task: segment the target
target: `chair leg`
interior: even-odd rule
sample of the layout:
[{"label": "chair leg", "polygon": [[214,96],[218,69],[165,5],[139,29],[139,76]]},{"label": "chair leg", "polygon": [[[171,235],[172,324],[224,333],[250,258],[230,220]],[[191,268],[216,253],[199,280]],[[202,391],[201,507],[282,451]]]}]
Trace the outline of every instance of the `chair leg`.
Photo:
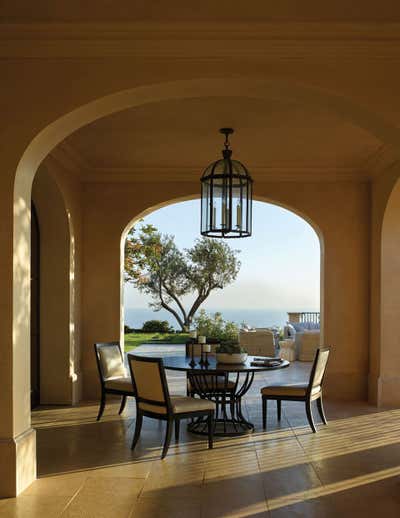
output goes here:
[{"label": "chair leg", "polygon": [[318,399],[317,400],[317,406],[319,414],[324,424],[327,425],[327,421],[324,410],[322,396]]},{"label": "chair leg", "polygon": [[264,431],[266,429],[267,413],[267,398],[263,396],[262,399],[262,411],[263,427]]},{"label": "chair leg", "polygon": [[135,450],[134,449],[139,439],[142,426],[143,418],[143,416],[140,411],[137,411],[136,421],[135,428],[134,436],[132,441],[131,450]]},{"label": "chair leg", "polygon": [[279,422],[281,419],[281,400],[279,399],[276,400],[277,406],[277,418]]},{"label": "chair leg", "polygon": [[100,405],[99,411],[97,416],[97,420],[98,422],[101,418],[103,414],[105,408],[106,400],[106,393],[103,389],[102,391]]},{"label": "chair leg", "polygon": [[307,418],[310,426],[314,434],[317,431],[315,425],[312,414],[311,405],[311,400],[307,399],[305,403],[306,409]]},{"label": "chair leg", "polygon": [[213,447],[213,434],[214,430],[213,421],[214,413],[212,412],[210,412],[208,416],[208,421],[207,419],[208,425],[208,445],[209,449],[212,449]]},{"label": "chair leg", "polygon": [[171,439],[173,422],[173,419],[168,419],[167,422],[166,434],[162,453],[161,459],[164,459],[167,454],[169,447]]},{"label": "chair leg", "polygon": [[127,398],[127,397],[128,396],[124,395],[123,394],[120,407],[119,411],[119,415],[121,415],[124,410],[126,404]]},{"label": "chair leg", "polygon": [[179,442],[180,428],[180,422],[179,418],[176,418],[175,421],[175,438],[176,442]]}]

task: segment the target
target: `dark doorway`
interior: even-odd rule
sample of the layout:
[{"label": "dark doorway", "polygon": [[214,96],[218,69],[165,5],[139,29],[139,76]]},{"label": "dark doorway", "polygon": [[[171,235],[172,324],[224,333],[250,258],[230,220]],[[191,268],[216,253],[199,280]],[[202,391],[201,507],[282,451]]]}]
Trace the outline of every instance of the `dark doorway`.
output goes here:
[{"label": "dark doorway", "polygon": [[31,208],[31,407],[33,408],[40,404],[40,237],[39,224],[36,210],[32,201]]}]

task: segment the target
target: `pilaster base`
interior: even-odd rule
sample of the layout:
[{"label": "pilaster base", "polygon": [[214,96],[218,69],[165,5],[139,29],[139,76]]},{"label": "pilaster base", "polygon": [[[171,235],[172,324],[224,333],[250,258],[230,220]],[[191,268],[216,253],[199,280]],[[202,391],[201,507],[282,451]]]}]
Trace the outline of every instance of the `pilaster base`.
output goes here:
[{"label": "pilaster base", "polygon": [[30,429],[14,438],[6,439],[0,439],[0,497],[14,497],[18,495],[32,483],[36,478],[36,433],[34,429]]},{"label": "pilaster base", "polygon": [[382,376],[378,378],[377,403],[379,407],[400,408],[400,376]]}]

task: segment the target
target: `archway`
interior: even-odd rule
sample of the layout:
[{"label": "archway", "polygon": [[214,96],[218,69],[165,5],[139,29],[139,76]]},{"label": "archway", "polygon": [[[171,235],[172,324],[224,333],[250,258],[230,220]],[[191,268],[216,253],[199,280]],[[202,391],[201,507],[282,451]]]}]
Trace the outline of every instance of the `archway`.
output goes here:
[{"label": "archway", "polygon": [[[125,307],[125,291],[126,287],[124,277],[125,242],[129,230],[142,220],[151,215],[155,215],[161,209],[168,207],[178,207],[188,201],[198,200],[198,196],[191,196],[187,197],[183,197],[163,202],[144,211],[139,214],[128,223],[124,229],[121,236],[121,245],[120,250],[121,258],[120,262],[121,268],[121,288],[120,337],[121,343],[124,343],[124,330],[126,322]],[[262,197],[255,197],[254,210],[260,210],[265,204],[268,206],[283,209],[282,216],[286,213],[288,218],[293,216],[293,224],[298,220],[311,229],[318,241],[319,267],[318,288],[319,286],[319,300],[323,302],[323,289],[324,285],[323,270],[323,249],[324,249],[322,232],[314,222],[310,218],[288,206]],[[191,231],[193,236],[191,240],[201,236],[199,234],[199,229],[195,225],[196,217],[200,215],[200,208],[191,216]],[[255,221],[255,229],[251,240],[257,242],[257,235],[265,225],[261,219],[260,214],[259,219]],[[172,223],[168,223],[168,228],[163,228],[162,233],[180,233],[177,226]],[[234,243],[227,241],[235,248],[240,248],[242,244],[245,250],[249,241],[245,239]],[[290,309],[287,307],[283,313],[286,317],[279,316],[279,325],[283,326],[287,319],[287,313]],[[158,313],[154,313],[153,317],[149,314],[148,319],[152,318],[164,320],[168,315],[165,311],[163,317],[158,317]],[[323,305],[321,304],[320,314],[321,320],[321,337],[323,337]],[[292,248],[287,243],[287,255],[290,256]],[[289,302],[288,305],[292,304],[291,309],[295,309],[295,302]],[[197,210],[190,204],[190,210]],[[165,217],[169,221],[168,213],[165,213]],[[293,261],[293,267],[295,267],[295,261],[292,255]],[[170,324],[176,324],[173,318]],[[273,325],[272,322],[267,325]]]},{"label": "archway", "polygon": [[[50,124],[34,138],[27,148],[18,165],[15,178],[14,191],[13,274],[13,290],[12,294],[13,308],[12,316],[13,328],[13,378],[22,396],[18,403],[13,402],[15,428],[21,433],[29,427],[28,397],[29,391],[29,362],[25,355],[29,338],[29,298],[30,268],[29,264],[30,252],[30,202],[32,181],[39,165],[52,149],[68,135],[82,126],[114,112],[138,105],[157,102],[161,100],[212,96],[223,97],[227,95],[225,79],[202,79],[200,80],[182,81],[135,88],[104,97],[74,110]],[[372,113],[336,95],[299,84],[295,85],[280,81],[249,80],[240,78],[230,80],[229,96],[266,99],[285,98],[306,104],[310,103],[336,112],[378,137],[384,142],[399,146],[398,130],[380,119]],[[352,372],[343,372],[344,379],[352,378]],[[282,195],[277,198],[285,200],[288,196]],[[320,304],[325,307],[323,296]],[[331,321],[331,330],[336,325]],[[323,267],[320,275],[324,275]],[[354,335],[358,335],[355,328]]]},{"label": "archway", "polygon": [[35,308],[38,318],[40,337],[40,360],[39,367],[40,389],[40,404],[70,404],[74,402],[73,376],[74,372],[73,355],[70,328],[72,306],[71,301],[71,285],[70,281],[71,265],[71,249],[72,233],[71,222],[68,216],[65,199],[62,191],[55,178],[46,166],[41,166],[34,180],[32,187],[32,200],[35,206],[41,241],[39,260],[39,274],[38,297],[39,307]]},{"label": "archway", "polygon": [[400,406],[400,322],[399,318],[400,308],[400,263],[399,259],[400,249],[400,181],[397,181],[389,197],[383,217],[381,241],[381,297],[380,320],[380,351],[378,369],[378,404],[382,406]]}]

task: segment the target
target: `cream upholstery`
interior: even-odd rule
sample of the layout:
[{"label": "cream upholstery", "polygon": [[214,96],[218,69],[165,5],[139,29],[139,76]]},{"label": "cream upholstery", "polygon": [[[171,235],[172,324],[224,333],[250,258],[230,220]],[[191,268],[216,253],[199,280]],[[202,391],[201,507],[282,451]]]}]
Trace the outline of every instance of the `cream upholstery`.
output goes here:
[{"label": "cream upholstery", "polygon": [[241,346],[251,355],[269,356],[274,357],[275,355],[275,349],[274,336],[272,332],[268,330],[257,330],[253,332],[245,332],[241,331],[239,334],[239,341]]},{"label": "cream upholstery", "polygon": [[[209,400],[205,399],[199,399],[190,397],[178,396],[171,396],[171,401],[172,409],[174,414],[207,410],[215,410],[215,403]],[[153,412],[163,414],[167,413],[167,408],[142,402],[138,404],[141,410]]]},{"label": "cream upholstery", "polygon": [[313,387],[317,387],[321,385],[321,384],[326,367],[329,355],[329,350],[322,350],[319,354],[315,370],[315,373],[312,381],[312,385]]},{"label": "cream upholstery", "polygon": [[[262,395],[269,396],[280,396],[284,397],[286,396],[305,397],[308,385],[300,384],[302,385],[269,386],[262,388],[261,391]],[[311,397],[313,397],[320,394],[321,390],[321,386],[317,386],[312,389]]]},{"label": "cream upholstery", "polygon": [[121,377],[125,377],[126,373],[118,345],[112,345],[104,347],[99,348],[99,357],[102,371],[104,379]]},{"label": "cream upholstery", "polygon": [[129,377],[120,377],[116,378],[111,378],[105,381],[105,385],[106,389],[120,390],[133,392],[133,388],[131,378]]},{"label": "cream upholstery", "polygon": [[141,361],[133,359],[130,360],[130,364],[132,368],[134,378],[137,392],[140,398],[165,403],[165,399],[159,367],[158,363]]},{"label": "cream upholstery", "polygon": [[299,361],[313,361],[315,354],[317,350],[320,345],[320,332],[316,331],[305,331],[301,333],[296,333],[296,343],[298,350],[298,357]]}]

